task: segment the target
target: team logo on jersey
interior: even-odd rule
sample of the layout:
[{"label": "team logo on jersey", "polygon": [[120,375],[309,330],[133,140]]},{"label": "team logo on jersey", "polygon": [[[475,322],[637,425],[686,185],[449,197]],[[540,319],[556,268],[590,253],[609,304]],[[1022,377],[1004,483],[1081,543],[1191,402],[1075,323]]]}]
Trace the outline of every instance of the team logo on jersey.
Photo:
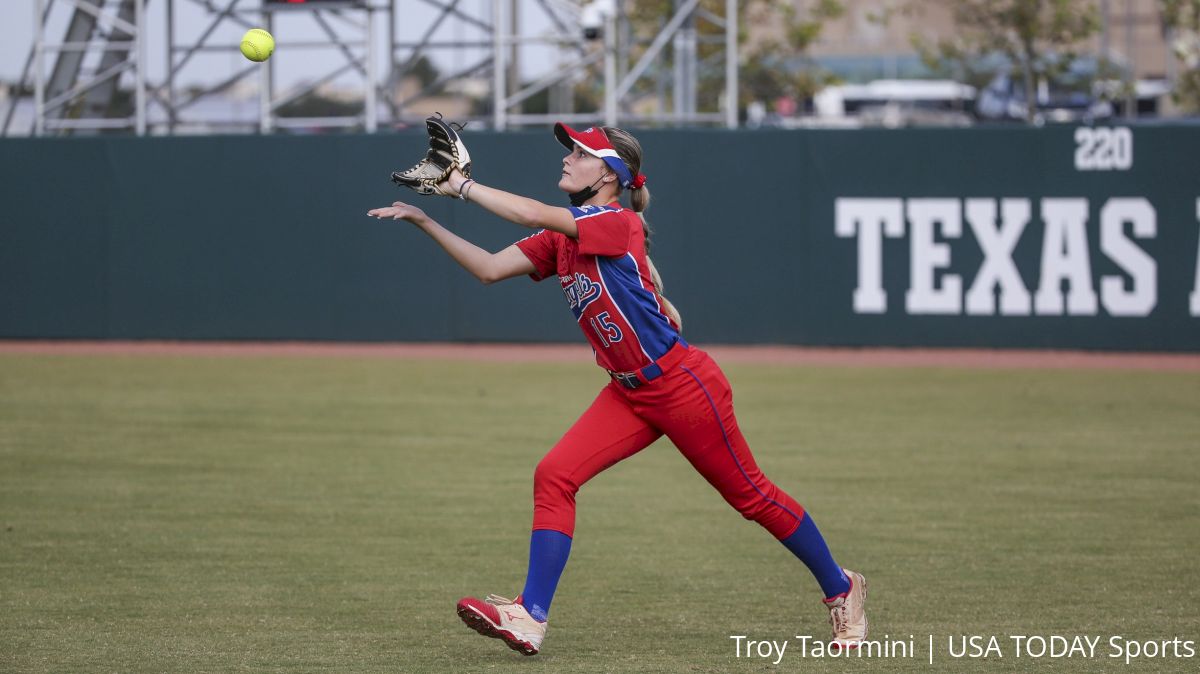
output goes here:
[{"label": "team logo on jersey", "polygon": [[576,272],[573,276],[560,276],[560,282],[569,304],[577,319],[581,316],[586,307],[600,297],[602,293],[602,288],[600,284],[593,281],[585,274]]}]

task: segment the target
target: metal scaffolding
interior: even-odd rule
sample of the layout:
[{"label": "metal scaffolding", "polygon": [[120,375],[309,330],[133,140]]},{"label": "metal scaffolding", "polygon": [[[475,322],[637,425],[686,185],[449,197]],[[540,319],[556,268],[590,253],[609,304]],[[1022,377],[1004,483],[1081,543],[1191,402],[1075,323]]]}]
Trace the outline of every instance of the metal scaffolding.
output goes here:
[{"label": "metal scaffolding", "polygon": [[[48,42],[44,27],[52,7],[45,0],[35,0],[34,43],[24,71],[34,66],[34,135],[43,135],[49,130],[92,130],[108,128],[131,128],[141,135],[146,132],[144,71],[140,66],[145,60],[145,45],[141,28],[144,24],[144,3],[131,0],[61,0],[75,8],[62,42]],[[135,79],[132,115],[110,114],[119,91],[118,81],[124,72],[132,72]],[[47,75],[45,61],[54,56],[53,70]],[[10,117],[6,116],[5,131]]]},{"label": "metal scaffolding", "polygon": [[[291,129],[351,128],[367,131],[419,122],[425,115],[420,106],[447,92],[472,99],[468,117],[497,129],[544,124],[552,121],[737,126],[737,1],[725,0],[723,16],[701,7],[700,0],[674,0],[653,35],[637,35],[625,0],[318,0],[297,4],[248,0],[35,0],[34,41],[17,90],[33,89],[32,135],[97,133],[107,131],[162,134],[219,132],[272,132]],[[179,91],[184,75],[198,75],[197,56],[232,52],[228,31],[262,27],[271,32],[284,13],[320,38],[281,41],[278,53],[264,64],[240,62],[227,77]],[[346,78],[356,79],[360,113],[300,117],[281,114],[292,104]],[[234,114],[198,117],[194,109],[258,79],[258,110],[252,119]],[[278,62],[303,55],[312,77],[285,92],[276,87]],[[0,130],[6,135],[23,133],[11,124],[21,96],[12,96]],[[165,5],[165,26],[149,26],[147,5]],[[165,34],[165,49],[149,50],[149,33]],[[205,17],[202,22],[180,18],[184,4]],[[417,80],[421,66],[445,73]],[[702,100],[699,81],[709,82],[708,99]],[[60,41],[49,32],[66,24]]]}]

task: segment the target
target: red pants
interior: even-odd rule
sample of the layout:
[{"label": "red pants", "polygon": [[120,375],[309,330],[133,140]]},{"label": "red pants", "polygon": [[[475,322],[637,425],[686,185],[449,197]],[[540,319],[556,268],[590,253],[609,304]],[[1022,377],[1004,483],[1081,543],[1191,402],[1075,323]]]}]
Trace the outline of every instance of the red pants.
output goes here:
[{"label": "red pants", "polygon": [[656,379],[636,389],[628,389],[613,381],[603,389],[589,408],[537,465],[534,478],[534,529],[550,529],[572,536],[575,523],[575,494],[581,486],[598,473],[643,449],[665,434],[693,466],[744,518],[756,521],[778,539],[784,539],[796,530],[805,512],[797,502],[767,479],[757,466],[735,419],[730,385],[716,363],[704,352],[692,346],[681,362]]}]

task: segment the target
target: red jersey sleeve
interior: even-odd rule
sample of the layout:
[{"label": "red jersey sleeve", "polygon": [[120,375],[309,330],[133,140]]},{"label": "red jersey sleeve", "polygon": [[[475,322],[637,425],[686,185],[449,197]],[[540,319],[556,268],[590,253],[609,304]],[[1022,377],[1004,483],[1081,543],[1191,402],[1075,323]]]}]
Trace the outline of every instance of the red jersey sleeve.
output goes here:
[{"label": "red jersey sleeve", "polygon": [[620,256],[630,251],[630,244],[636,222],[637,234],[641,234],[640,220],[617,206],[585,206],[569,208],[574,216],[578,231],[579,252],[583,254],[610,257]]},{"label": "red jersey sleeve", "polygon": [[542,230],[519,241],[515,244],[535,267],[535,271],[529,275],[535,281],[540,281],[546,278],[557,275],[557,258],[560,235],[547,230]]}]

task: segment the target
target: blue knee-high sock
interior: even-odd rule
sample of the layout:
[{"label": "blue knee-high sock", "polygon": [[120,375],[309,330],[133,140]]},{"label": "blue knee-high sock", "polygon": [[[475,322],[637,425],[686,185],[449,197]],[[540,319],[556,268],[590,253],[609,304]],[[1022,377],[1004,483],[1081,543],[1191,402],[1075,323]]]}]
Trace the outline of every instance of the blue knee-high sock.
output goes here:
[{"label": "blue knee-high sock", "polygon": [[542,622],[546,621],[555,590],[570,553],[572,538],[560,532],[552,530],[534,530],[531,536],[528,572],[521,603],[535,619]]},{"label": "blue knee-high sock", "polygon": [[807,566],[820,585],[826,597],[833,597],[850,590],[850,583],[840,566],[835,562],[824,539],[814,523],[810,514],[805,512],[804,517],[796,531],[780,542]]}]

